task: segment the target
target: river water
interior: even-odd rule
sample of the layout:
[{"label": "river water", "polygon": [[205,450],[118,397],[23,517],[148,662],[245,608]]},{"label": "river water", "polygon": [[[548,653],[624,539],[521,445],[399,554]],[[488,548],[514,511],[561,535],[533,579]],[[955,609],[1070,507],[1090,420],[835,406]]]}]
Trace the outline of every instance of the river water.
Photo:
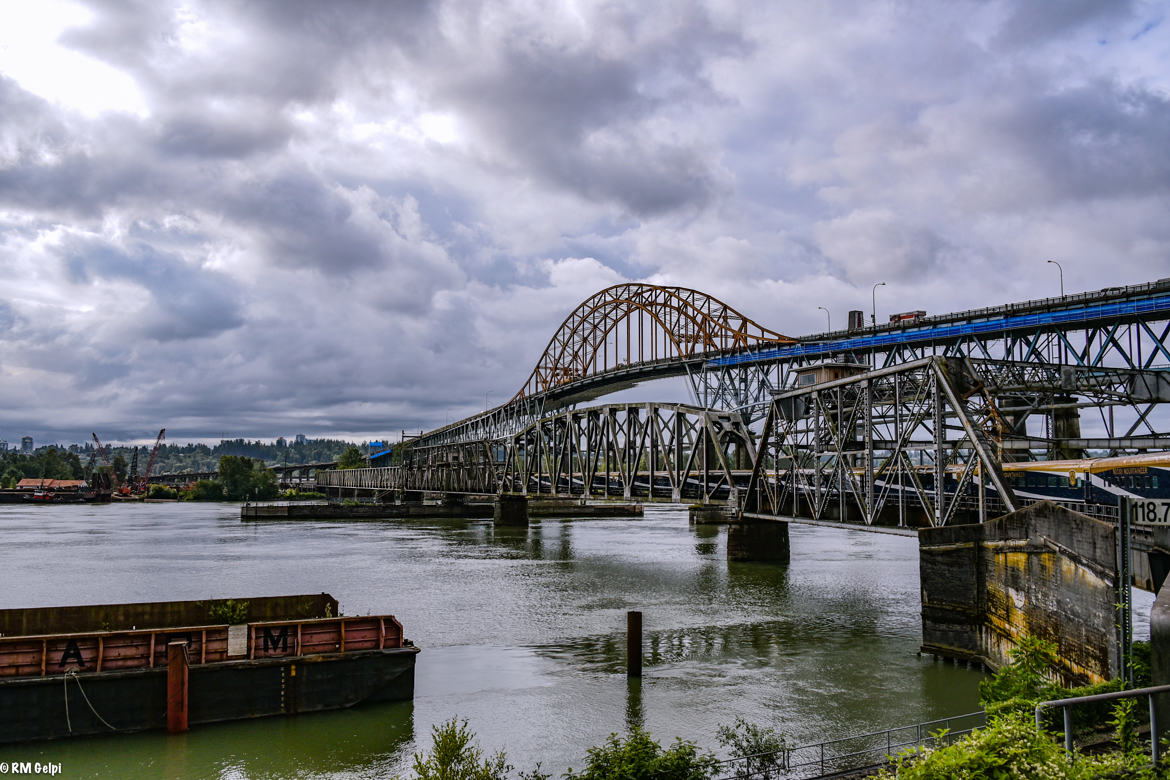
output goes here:
[{"label": "river water", "polygon": [[[432,725],[465,717],[487,751],[502,749],[519,769],[582,767],[586,749],[638,723],[666,744],[677,736],[717,750],[716,729],[739,718],[776,727],[800,744],[977,710],[978,673],[916,656],[921,639],[917,541],[912,538],[792,524],[789,566],[727,563],[725,527],[689,525],[685,508],[650,505],[639,519],[540,519],[525,529],[497,529],[487,520],[240,522],[238,504],[121,504],[44,507],[0,506],[0,608],[329,592],[345,614],[394,613],[420,648],[414,702],[360,707],[347,711],[196,727],[186,735],[142,734],[0,747],[0,761],[60,762],[63,777],[260,778],[381,778],[407,775],[414,750],[429,746]],[[644,679],[628,682],[624,672],[625,612],[643,610],[647,651]]]}]

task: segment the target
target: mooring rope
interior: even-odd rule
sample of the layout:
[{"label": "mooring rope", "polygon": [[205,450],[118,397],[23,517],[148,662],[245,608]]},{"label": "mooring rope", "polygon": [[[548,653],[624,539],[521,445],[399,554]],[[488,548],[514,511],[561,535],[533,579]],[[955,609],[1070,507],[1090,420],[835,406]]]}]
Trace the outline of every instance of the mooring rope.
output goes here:
[{"label": "mooring rope", "polygon": [[72,735],[72,730],[70,718],[69,708],[68,691],[67,686],[68,676],[67,674],[63,676],[63,683],[64,699],[65,713],[67,724],[67,728],[70,735]]},{"label": "mooring rope", "polygon": [[[106,721],[96,710],[88,698],[75,671],[70,671],[66,673],[66,678],[73,677],[82,696],[85,702],[89,707],[94,716],[104,725],[112,731],[118,730]],[[68,722],[68,696],[66,691],[66,706],[67,724]]]}]

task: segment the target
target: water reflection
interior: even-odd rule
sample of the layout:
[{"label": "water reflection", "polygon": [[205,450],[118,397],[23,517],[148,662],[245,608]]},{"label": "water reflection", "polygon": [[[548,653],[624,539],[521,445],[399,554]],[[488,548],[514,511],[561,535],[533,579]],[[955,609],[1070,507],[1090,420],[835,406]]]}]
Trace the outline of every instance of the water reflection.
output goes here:
[{"label": "water reflection", "polygon": [[643,689],[642,677],[627,677],[627,692],[625,716],[626,731],[632,731],[638,729],[645,729],[645,714],[643,706]]},{"label": "water reflection", "polygon": [[56,741],[39,745],[4,746],[5,761],[61,762],[64,777],[207,778],[211,777],[268,779],[351,776],[362,777],[385,776],[411,754],[415,743],[413,703],[392,703],[372,705],[333,713],[318,713],[200,726],[180,735],[153,733]]}]

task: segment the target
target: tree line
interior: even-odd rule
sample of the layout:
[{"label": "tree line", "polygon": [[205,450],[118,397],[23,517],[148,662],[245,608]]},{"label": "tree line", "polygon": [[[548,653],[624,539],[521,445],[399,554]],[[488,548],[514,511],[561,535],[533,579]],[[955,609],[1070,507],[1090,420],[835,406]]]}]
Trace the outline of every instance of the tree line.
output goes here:
[{"label": "tree line", "polygon": [[[336,461],[348,448],[363,456],[367,445],[336,439],[310,439],[300,443],[268,443],[237,438],[211,446],[204,444],[161,444],[153,473],[194,473],[217,471],[220,459],[225,456],[245,457],[270,465],[290,465]],[[96,447],[91,443],[64,446],[54,445],[39,448],[31,454],[25,455],[16,450],[0,451],[0,486],[7,487],[10,480],[14,484],[23,478],[74,479],[88,479],[93,469],[105,466],[104,459],[96,456]],[[108,445],[106,449],[114,471],[122,481],[128,476],[136,454],[139,474],[144,471],[149,460],[152,447],[140,447]]]}]

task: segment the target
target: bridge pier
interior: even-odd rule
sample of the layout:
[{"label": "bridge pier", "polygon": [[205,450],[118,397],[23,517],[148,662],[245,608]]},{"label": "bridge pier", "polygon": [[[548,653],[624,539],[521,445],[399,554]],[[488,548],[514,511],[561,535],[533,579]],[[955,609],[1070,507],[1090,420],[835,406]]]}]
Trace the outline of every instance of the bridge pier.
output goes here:
[{"label": "bridge pier", "polygon": [[786,564],[790,562],[789,522],[744,518],[743,520],[729,523],[728,529],[727,556],[728,561],[745,562],[761,562]]},{"label": "bridge pier", "polygon": [[504,526],[527,526],[529,521],[527,496],[520,494],[499,494],[495,500],[493,519],[495,525]]},{"label": "bridge pier", "polygon": [[923,645],[921,651],[952,659],[979,662],[994,670],[1007,663],[1018,638],[1029,635],[1057,644],[1059,665],[1056,671],[1062,685],[1080,685],[1108,680],[1118,674],[1119,645],[1115,622],[1115,606],[1118,601],[1116,527],[1046,501],[981,524],[924,528],[919,531]]},{"label": "bridge pier", "polygon": [[735,522],[736,508],[726,503],[712,503],[708,504],[691,504],[688,510],[689,522],[698,525],[715,524],[727,524]]}]

